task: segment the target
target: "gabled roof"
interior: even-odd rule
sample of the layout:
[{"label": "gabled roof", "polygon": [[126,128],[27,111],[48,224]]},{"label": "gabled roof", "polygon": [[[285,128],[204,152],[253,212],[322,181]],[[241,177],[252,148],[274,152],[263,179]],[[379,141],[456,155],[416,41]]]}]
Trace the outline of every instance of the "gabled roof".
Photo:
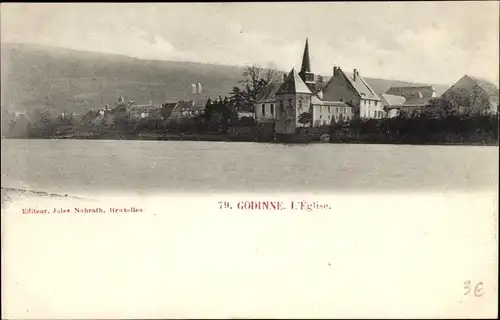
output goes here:
[{"label": "gabled roof", "polygon": [[[339,76],[344,78],[350,85],[354,90],[358,96],[364,99],[379,100],[381,99],[361,76],[357,73],[355,81],[353,78],[353,73],[344,72],[340,67],[338,69],[340,73]],[[324,94],[327,94],[329,84],[335,79],[335,77],[331,77],[328,82],[324,89]]]},{"label": "gabled roof", "polygon": [[406,101],[406,99],[402,96],[393,95],[387,94],[381,94],[380,96],[384,107],[399,107],[403,106]]},{"label": "gabled roof", "polygon": [[296,71],[294,67],[280,86],[276,93],[276,94],[293,93],[303,93],[312,94],[308,87],[306,85],[300,77]]},{"label": "gabled roof", "polygon": [[373,90],[368,84],[359,74],[359,72],[356,76],[356,82],[353,78],[353,73],[348,72],[344,72],[343,70],[339,68],[340,70],[357,92],[360,97],[365,99],[380,100],[380,97]]},{"label": "gabled roof", "polygon": [[323,105],[329,106],[342,107],[350,107],[349,105],[344,102],[336,101],[323,101]]},{"label": "gabled roof", "polygon": [[496,86],[496,85],[487,80],[480,78],[472,76],[466,75],[468,77],[473,81],[490,96],[499,96],[499,90]]},{"label": "gabled roof", "polygon": [[275,99],[275,95],[277,91],[281,85],[281,83],[275,83],[273,84],[269,84],[268,86],[264,87],[262,91],[258,94],[256,100],[257,102],[270,101],[274,101]]},{"label": "gabled roof", "polygon": [[324,81],[320,82],[316,80],[315,84],[315,88],[317,92],[322,91],[326,86],[328,82],[329,81]]},{"label": "gabled roof", "polygon": [[322,100],[318,97],[316,95],[312,95],[311,100],[311,104],[314,105],[322,105],[324,104]]},{"label": "gabled roof", "polygon": [[206,107],[207,98],[199,98],[201,99],[191,100],[179,100],[174,108],[173,112],[179,112],[183,109],[205,109]]},{"label": "gabled roof", "polygon": [[435,93],[435,89],[431,86],[394,86],[387,89],[385,93],[391,95],[396,95],[406,97],[404,98],[408,100],[414,97],[428,98],[432,98]]},{"label": "gabled roof", "polygon": [[134,105],[130,106],[127,110],[127,112],[152,112],[157,110],[161,108],[162,107],[158,106],[147,104],[149,105]]},{"label": "gabled roof", "polygon": [[411,97],[405,101],[404,106],[424,106],[428,105],[431,99],[434,99],[431,97],[425,97],[417,96],[413,96]]}]

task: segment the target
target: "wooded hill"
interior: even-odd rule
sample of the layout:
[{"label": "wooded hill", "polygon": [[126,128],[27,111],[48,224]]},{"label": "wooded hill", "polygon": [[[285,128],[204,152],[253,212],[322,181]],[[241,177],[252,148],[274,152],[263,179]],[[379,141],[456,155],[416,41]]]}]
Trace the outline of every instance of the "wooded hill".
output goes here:
[{"label": "wooded hill", "polygon": [[[198,81],[203,84],[203,95],[214,97],[218,95],[226,96],[241,77],[243,67],[207,64],[191,62],[142,60],[124,56],[72,50],[52,47],[22,44],[1,44],[1,104],[3,110],[18,111],[29,111],[37,108],[60,112],[67,111],[81,114],[92,108],[100,108],[115,101],[121,95],[138,103],[148,103],[159,104],[164,102],[190,98],[191,83]],[[391,86],[411,85],[412,83],[400,81],[370,78],[364,77],[377,93],[383,92]],[[447,89],[447,85],[434,85],[438,95]]]}]

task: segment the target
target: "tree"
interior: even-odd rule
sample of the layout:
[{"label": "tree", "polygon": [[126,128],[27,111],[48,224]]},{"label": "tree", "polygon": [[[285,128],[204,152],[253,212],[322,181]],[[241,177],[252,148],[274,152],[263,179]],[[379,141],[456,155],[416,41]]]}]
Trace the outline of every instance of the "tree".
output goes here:
[{"label": "tree", "polygon": [[30,117],[33,119],[33,124],[31,129],[31,135],[39,137],[42,136],[49,136],[53,135],[55,129],[54,125],[55,119],[48,110],[44,110],[36,109]]},{"label": "tree", "polygon": [[253,107],[256,101],[258,96],[262,91],[265,88],[269,85],[274,84],[278,81],[279,74],[276,70],[259,68],[261,67],[254,65],[252,66],[247,66],[242,74],[243,78],[242,80],[238,81],[239,85],[233,87],[230,93],[230,99],[234,105],[235,108],[253,111]]},{"label": "tree", "polygon": [[309,112],[304,112],[299,115],[298,122],[305,126],[312,123],[312,114]]}]

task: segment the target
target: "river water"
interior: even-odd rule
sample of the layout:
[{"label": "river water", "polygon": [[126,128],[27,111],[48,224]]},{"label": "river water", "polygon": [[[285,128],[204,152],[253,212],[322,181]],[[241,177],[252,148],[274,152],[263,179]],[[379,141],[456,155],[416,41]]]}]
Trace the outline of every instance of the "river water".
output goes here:
[{"label": "river water", "polygon": [[251,143],[180,141],[42,140],[2,140],[2,187],[68,194],[108,193],[205,192],[225,191],[230,192],[383,192],[394,192],[496,190],[498,182],[498,147],[468,146],[420,146],[398,145],[326,144],[294,145]]}]

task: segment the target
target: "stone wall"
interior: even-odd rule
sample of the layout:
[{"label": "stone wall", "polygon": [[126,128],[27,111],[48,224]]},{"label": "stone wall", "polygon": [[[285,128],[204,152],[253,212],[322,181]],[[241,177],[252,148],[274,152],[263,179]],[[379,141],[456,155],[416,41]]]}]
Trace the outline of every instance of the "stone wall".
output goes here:
[{"label": "stone wall", "polygon": [[276,96],[276,122],[275,129],[276,133],[283,134],[291,134],[295,133],[295,130],[298,125],[298,118],[301,113],[309,111],[309,108],[311,104],[311,94],[298,93],[296,94],[280,94]]}]

